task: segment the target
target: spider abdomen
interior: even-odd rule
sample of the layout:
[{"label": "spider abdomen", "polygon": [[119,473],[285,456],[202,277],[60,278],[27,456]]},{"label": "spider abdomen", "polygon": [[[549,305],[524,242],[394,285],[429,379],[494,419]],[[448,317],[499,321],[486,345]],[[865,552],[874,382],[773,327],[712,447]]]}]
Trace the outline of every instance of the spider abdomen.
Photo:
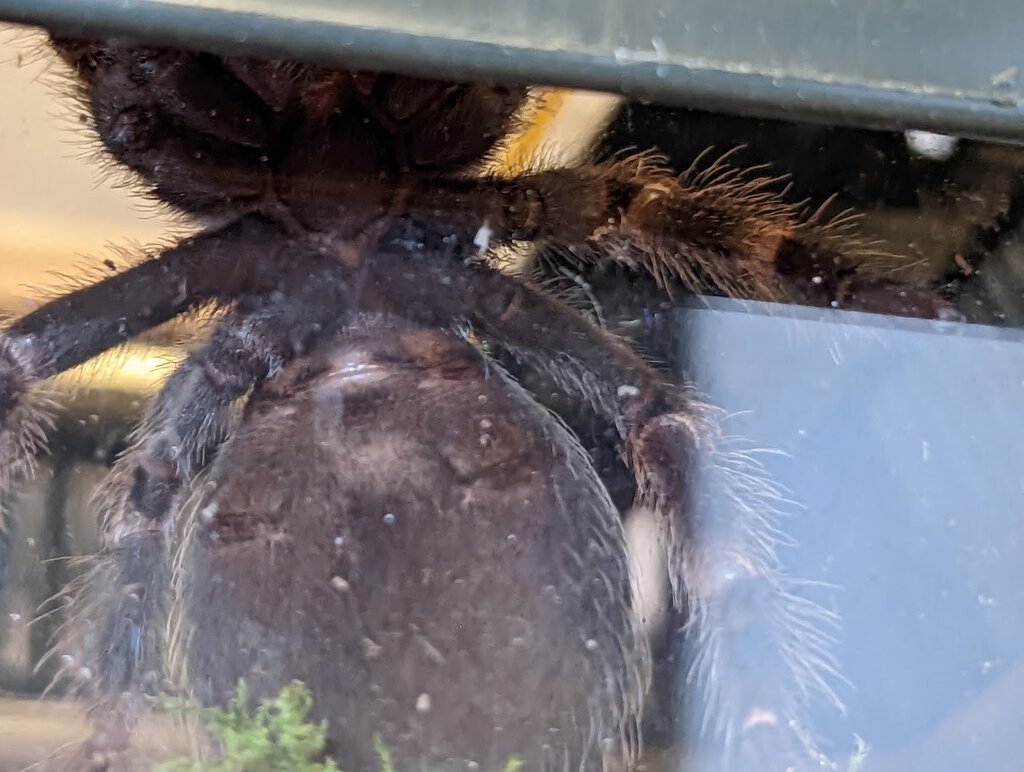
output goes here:
[{"label": "spider abdomen", "polygon": [[390,749],[400,770],[500,769],[515,756],[529,769],[619,769],[632,753],[647,656],[633,622],[625,548],[617,513],[577,443],[562,426],[505,377],[486,370],[478,352],[449,335],[374,323],[358,335],[351,332],[285,372],[254,397],[237,432],[219,454],[198,505],[197,526],[184,541],[178,609],[189,637],[179,642],[190,687],[203,702],[223,702],[243,677],[256,697],[274,693],[294,678],[310,685],[319,717],[329,720],[331,749],[343,769],[376,769],[375,734]]}]

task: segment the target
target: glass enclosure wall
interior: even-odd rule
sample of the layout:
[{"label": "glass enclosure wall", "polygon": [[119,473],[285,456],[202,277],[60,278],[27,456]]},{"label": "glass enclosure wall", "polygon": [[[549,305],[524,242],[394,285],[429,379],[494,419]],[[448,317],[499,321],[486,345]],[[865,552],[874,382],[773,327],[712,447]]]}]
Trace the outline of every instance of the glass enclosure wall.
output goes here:
[{"label": "glass enclosure wall", "polygon": [[[31,393],[47,418],[2,429],[4,527],[0,534],[0,769],[17,769],[122,730],[141,769],[172,757],[214,759],[226,752],[201,726],[247,682],[251,699],[311,699],[310,721],[327,721],[326,740],[307,753],[320,768],[387,768],[388,753],[412,769],[587,769],[742,770],[755,748],[766,769],[1016,771],[1024,746],[1015,722],[1024,707],[1023,474],[1016,417],[1024,413],[1024,153],[1019,145],[971,136],[1018,137],[1015,63],[992,74],[993,94],[937,82],[901,123],[957,133],[896,129],[880,72],[837,55],[859,83],[799,94],[798,82],[821,73],[790,68],[771,89],[739,96],[711,76],[671,91],[691,64],[653,38],[650,61],[637,53],[638,20],[612,50],[670,85],[644,88],[636,68],[619,85],[645,99],[536,87],[515,120],[505,120],[521,92],[490,85],[459,102],[451,85],[313,67],[274,70],[253,59],[97,51],[62,42],[89,99],[74,98],[68,73],[40,34],[9,27],[0,59],[0,170],[0,312],[14,320],[0,351],[2,389]],[[161,254],[186,256],[139,284],[60,305],[43,305],[60,294],[108,283]],[[538,42],[534,81],[613,87],[559,70]],[[518,72],[491,62],[455,45],[450,63],[486,75]],[[192,247],[213,233],[208,272],[184,273]],[[39,372],[75,364],[30,392],[12,375]],[[424,47],[425,75],[437,75],[445,63]],[[328,61],[311,37],[302,53]],[[278,694],[294,677],[308,692]],[[383,61],[409,64],[397,47]]]}]

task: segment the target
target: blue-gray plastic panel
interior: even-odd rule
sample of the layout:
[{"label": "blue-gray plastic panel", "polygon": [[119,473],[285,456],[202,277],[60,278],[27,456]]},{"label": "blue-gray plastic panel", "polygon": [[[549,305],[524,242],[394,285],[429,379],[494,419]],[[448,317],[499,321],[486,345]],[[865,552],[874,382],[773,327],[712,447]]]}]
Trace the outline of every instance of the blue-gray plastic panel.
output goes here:
[{"label": "blue-gray plastic panel", "polygon": [[789,574],[836,585],[836,591],[810,591],[843,617],[838,649],[843,672],[854,688],[844,690],[849,716],[823,710],[814,725],[839,757],[852,751],[855,733],[871,745],[863,771],[1018,772],[1024,749],[1019,717],[1024,714],[1024,416],[1024,334],[971,325],[898,320],[873,315],[811,310],[712,300],[707,307],[679,312],[686,373],[711,400],[729,413],[726,430],[784,454],[761,457],[769,472],[801,506],[782,525],[799,546],[781,551]]}]

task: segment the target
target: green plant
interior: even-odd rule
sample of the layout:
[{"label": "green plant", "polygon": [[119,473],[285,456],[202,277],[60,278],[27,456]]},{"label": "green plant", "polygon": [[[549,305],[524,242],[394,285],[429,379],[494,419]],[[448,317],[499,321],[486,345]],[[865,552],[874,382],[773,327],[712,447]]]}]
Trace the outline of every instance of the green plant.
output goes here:
[{"label": "green plant", "polygon": [[[312,695],[303,683],[295,681],[284,687],[276,698],[261,701],[254,714],[249,712],[247,685],[241,680],[227,708],[205,707],[192,700],[166,700],[161,704],[165,710],[196,718],[219,743],[222,749],[221,759],[214,761],[199,761],[189,758],[177,758],[157,765],[154,772],[342,772],[333,760],[315,761],[324,749],[327,723],[312,724],[306,720],[313,704]],[[381,772],[397,772],[390,751],[380,736],[374,734],[373,744]],[[502,772],[524,772],[523,762],[513,755],[506,763]]]},{"label": "green plant", "polygon": [[186,758],[172,759],[157,766],[156,772],[314,772],[341,772],[333,760],[316,761],[325,746],[326,722],[310,723],[307,718],[312,706],[312,697],[305,685],[296,681],[285,686],[277,697],[261,701],[255,712],[249,712],[247,687],[243,680],[239,685],[227,708],[205,707],[192,701],[170,700],[164,703],[165,709],[196,718],[219,743],[222,749],[221,759],[214,761],[198,761]]},{"label": "green plant", "polygon": [[377,754],[380,767],[380,772],[395,772],[395,768],[392,759],[390,751],[384,743],[381,737],[376,733],[373,738],[373,744],[376,755]]}]

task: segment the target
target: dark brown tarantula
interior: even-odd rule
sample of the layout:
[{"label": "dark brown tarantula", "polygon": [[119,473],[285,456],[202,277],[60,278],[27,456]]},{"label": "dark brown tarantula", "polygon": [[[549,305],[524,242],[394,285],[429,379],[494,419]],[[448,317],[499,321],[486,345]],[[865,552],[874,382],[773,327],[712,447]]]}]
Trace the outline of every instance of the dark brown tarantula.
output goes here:
[{"label": "dark brown tarantula", "polygon": [[[56,651],[71,651],[92,705],[93,735],[65,766],[102,769],[134,765],[130,739],[148,695],[169,681],[208,704],[223,703],[243,677],[258,698],[297,678],[312,688],[318,715],[330,721],[330,752],[345,770],[373,770],[378,735],[402,770],[496,770],[514,755],[530,770],[631,769],[637,758],[650,659],[635,615],[620,516],[576,438],[494,362],[498,352],[542,373],[615,425],[641,501],[662,515],[676,603],[689,619],[679,632],[688,650],[692,744],[725,747],[725,768],[748,771],[819,766],[805,715],[814,693],[830,696],[830,662],[816,608],[790,592],[773,556],[774,532],[724,451],[713,451],[714,431],[700,405],[623,343],[544,290],[494,268],[488,249],[517,241],[552,245],[581,265],[615,260],[690,289],[869,306],[874,296],[839,252],[843,231],[779,202],[767,183],[716,164],[677,178],[650,155],[502,178],[476,173],[513,124],[524,88],[461,84],[108,42],[53,39],[52,45],[76,73],[86,110],[110,156],[139,174],[157,198],[210,227],[125,271],[52,301],[8,326],[0,339],[0,450],[10,473],[24,469],[40,441],[33,386],[180,314],[211,305],[221,311],[210,335],[169,378],[101,496],[102,550],[72,599],[73,620]],[[691,480],[718,475],[732,519],[696,521]]]}]

